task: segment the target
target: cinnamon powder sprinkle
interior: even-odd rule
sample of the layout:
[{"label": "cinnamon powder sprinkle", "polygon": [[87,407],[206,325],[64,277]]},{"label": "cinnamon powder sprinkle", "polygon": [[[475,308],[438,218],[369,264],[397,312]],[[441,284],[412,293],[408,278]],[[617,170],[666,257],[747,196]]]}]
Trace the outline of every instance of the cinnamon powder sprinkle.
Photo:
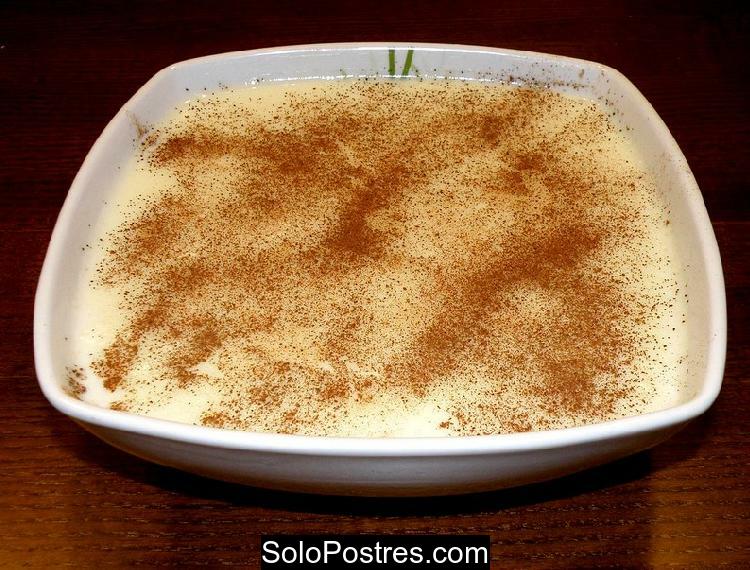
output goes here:
[{"label": "cinnamon powder sprinkle", "polygon": [[646,370],[669,370],[655,355],[667,342],[658,325],[672,316],[677,281],[672,273],[653,286],[654,267],[669,267],[670,260],[650,245],[652,226],[667,227],[652,180],[616,149],[625,134],[597,104],[539,88],[518,88],[450,82],[369,80],[308,88],[281,87],[220,92],[186,104],[173,119],[153,127],[134,168],[164,185],[164,191],[144,193],[125,205],[129,214],[107,234],[93,287],[118,295],[121,326],[90,366],[121,409],[166,417],[184,410],[178,419],[223,428],[324,435],[489,434],[570,426],[638,413],[658,381],[645,382]]},{"label": "cinnamon powder sprinkle", "polygon": [[85,380],[85,371],[81,366],[66,367],[66,376],[67,384],[65,388],[68,394],[73,397],[80,400],[86,391]]}]

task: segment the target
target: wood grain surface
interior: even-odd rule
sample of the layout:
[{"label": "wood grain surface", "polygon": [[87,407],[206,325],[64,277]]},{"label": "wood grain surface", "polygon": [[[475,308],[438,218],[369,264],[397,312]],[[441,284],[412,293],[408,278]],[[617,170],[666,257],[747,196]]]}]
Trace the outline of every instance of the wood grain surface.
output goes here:
[{"label": "wood grain surface", "polygon": [[[524,2],[327,3],[247,2],[86,4],[3,2],[0,11],[0,331],[0,564],[7,567],[188,566],[258,566],[261,533],[482,533],[491,535],[493,568],[653,567],[750,567],[750,486],[748,432],[750,341],[750,192],[748,176],[750,77],[749,10],[738,3]],[[156,71],[176,61],[218,52],[302,43],[364,40],[423,41],[475,44],[548,52],[598,61],[619,69],[637,85],[667,123],[684,152],[704,194],[723,255],[729,310],[729,350],[723,390],[713,409],[675,437],[651,451],[594,470],[546,484],[468,497],[410,500],[356,500],[277,493],[219,483],[146,463],[113,449],[89,435],[48,405],[36,384],[32,350],[32,306],[36,282],[54,221],[77,169],[102,128],[128,98]]]}]

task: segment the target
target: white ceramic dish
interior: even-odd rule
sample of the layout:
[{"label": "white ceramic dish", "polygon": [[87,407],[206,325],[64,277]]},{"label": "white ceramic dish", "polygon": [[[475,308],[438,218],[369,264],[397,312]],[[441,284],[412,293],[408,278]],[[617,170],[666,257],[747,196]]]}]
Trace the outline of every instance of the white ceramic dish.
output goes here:
[{"label": "white ceramic dish", "polygon": [[[336,494],[396,496],[451,494],[513,486],[548,479],[599,464],[654,446],[707,409],[719,394],[726,350],[725,293],[718,249],[699,189],[682,154],[663,122],[636,88],[617,71],[595,63],[536,53],[464,46],[417,44],[327,44],[230,53],[181,62],[160,72],[136,93],[104,130],[75,178],[54,230],[38,286],[35,308],[35,355],[38,380],[45,395],[55,407],[110,444],[149,460],[211,477],[272,488]],[[99,216],[119,166],[131,155],[138,122],[153,123],[185,98],[186,88],[191,91],[249,84],[258,81],[400,74],[536,82],[606,100],[632,130],[658,179],[660,191],[671,207],[671,220],[680,237],[679,254],[688,276],[690,357],[690,375],[685,380],[693,396],[676,407],[655,413],[565,430],[473,437],[373,439],[311,437],[241,432],[188,425],[104,409],[73,398],[63,390],[68,356],[63,338],[69,318],[67,313],[79,270],[81,246],[89,240],[89,224]],[[405,70],[408,50],[413,50],[412,66]]]}]

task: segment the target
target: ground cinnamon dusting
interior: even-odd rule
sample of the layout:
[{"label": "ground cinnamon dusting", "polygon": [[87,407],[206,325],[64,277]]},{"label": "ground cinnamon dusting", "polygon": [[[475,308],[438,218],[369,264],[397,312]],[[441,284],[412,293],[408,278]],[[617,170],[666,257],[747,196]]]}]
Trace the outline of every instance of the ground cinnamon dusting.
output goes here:
[{"label": "ground cinnamon dusting", "polygon": [[84,383],[85,377],[85,371],[80,365],[66,368],[66,379],[67,381],[66,392],[73,397],[81,400],[86,391],[86,387]]},{"label": "ground cinnamon dusting", "polygon": [[[619,133],[601,108],[544,90],[429,82],[421,89],[387,81],[357,81],[339,89],[297,93],[291,89],[267,116],[254,110],[252,89],[241,99],[216,95],[189,104],[175,121],[153,127],[141,151],[139,168],[169,181],[167,191],[139,200],[137,215],[111,232],[95,286],[120,293],[125,323],[91,367],[123,409],[144,413],[185,393],[198,411],[197,421],[207,426],[291,433],[337,434],[364,418],[387,436],[390,414],[428,409],[434,428],[456,434],[498,433],[574,425],[630,413],[622,406],[634,392],[633,363],[649,356],[642,332],[668,309],[662,293],[651,295],[637,290],[642,268],[662,260],[618,261],[647,238],[638,201],[649,181],[641,172],[608,153],[607,141]],[[148,402],[139,397],[143,384],[154,384]]]}]

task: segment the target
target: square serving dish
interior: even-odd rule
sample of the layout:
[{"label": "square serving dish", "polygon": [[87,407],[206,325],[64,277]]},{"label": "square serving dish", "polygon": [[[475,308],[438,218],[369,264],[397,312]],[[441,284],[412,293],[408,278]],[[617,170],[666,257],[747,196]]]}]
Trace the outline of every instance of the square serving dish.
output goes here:
[{"label": "square serving dish", "polygon": [[[35,304],[34,341],[36,368],[40,386],[53,406],[108,443],[143,458],[210,477],[264,487],[331,494],[401,496],[452,494],[508,487],[548,479],[600,464],[654,446],[708,409],[720,391],[726,348],[726,314],[724,284],[717,244],[699,190],[682,153],[663,122],[638,90],[619,72],[596,63],[537,53],[457,45],[372,43],[368,44],[324,44],[221,54],[178,63],[154,75],[114,117],[90,151],[72,185],[54,230],[38,285]],[[687,274],[689,309],[687,317],[690,361],[685,402],[662,411],[569,429],[488,436],[378,439],[317,437],[242,432],[183,424],[111,410],[83,402],[65,392],[66,368],[70,359],[64,339],[70,319],[70,303],[81,268],[81,248],[90,238],[90,229],[114,189],[117,171],[131,156],[139,125],[156,122],[192,92],[278,80],[414,75],[472,80],[497,80],[540,84],[606,101],[631,130],[658,182],[678,238],[678,262]]]}]

